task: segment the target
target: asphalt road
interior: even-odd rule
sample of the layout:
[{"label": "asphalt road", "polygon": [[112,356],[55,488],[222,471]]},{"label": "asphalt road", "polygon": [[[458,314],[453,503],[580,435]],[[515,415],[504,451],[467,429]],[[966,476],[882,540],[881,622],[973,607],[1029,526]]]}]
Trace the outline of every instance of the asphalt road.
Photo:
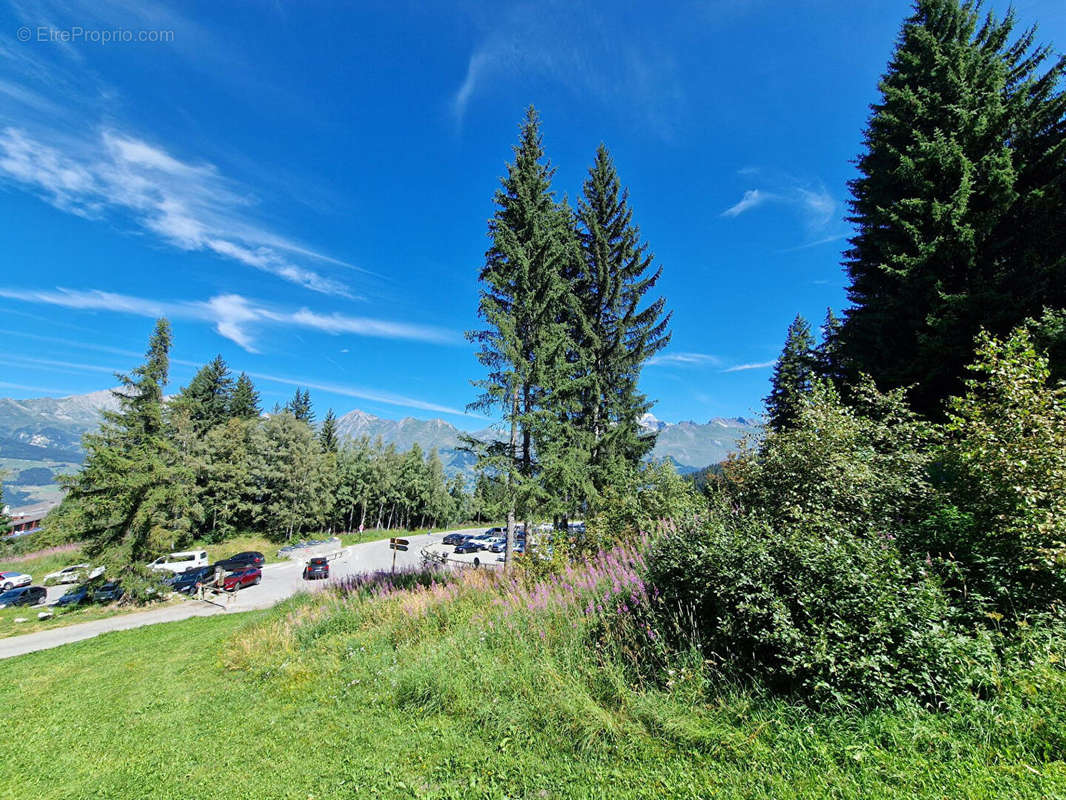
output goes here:
[{"label": "asphalt road", "polygon": [[[59,646],[109,632],[219,613],[233,613],[270,607],[300,591],[320,591],[332,583],[349,576],[391,569],[394,551],[390,550],[388,539],[348,546],[339,557],[330,562],[330,580],[306,581],[302,579],[304,559],[265,565],[261,583],[218,598],[217,604],[190,599],[179,605],[133,613],[27,634],[0,639],[0,659]],[[446,555],[452,564],[473,564],[475,555],[453,555],[451,547],[440,544],[444,535],[452,531],[404,537],[411,543],[407,552],[395,552],[397,568],[422,564],[422,550],[427,548],[432,552]],[[496,554],[482,552],[475,556],[484,567],[499,566]],[[51,604],[68,590],[69,586],[49,587],[47,603]],[[43,608],[39,606],[26,610],[26,617],[34,616]],[[484,529],[460,529],[464,533],[481,533]]]}]

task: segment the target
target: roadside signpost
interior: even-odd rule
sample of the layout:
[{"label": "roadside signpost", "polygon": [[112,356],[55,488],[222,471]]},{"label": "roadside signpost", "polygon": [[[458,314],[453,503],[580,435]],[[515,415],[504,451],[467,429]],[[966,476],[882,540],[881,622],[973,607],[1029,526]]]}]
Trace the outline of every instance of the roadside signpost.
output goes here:
[{"label": "roadside signpost", "polygon": [[393,550],[392,567],[392,572],[395,573],[396,559],[396,551],[408,551],[409,541],[406,539],[392,537],[394,538],[390,538],[389,545],[390,549]]}]

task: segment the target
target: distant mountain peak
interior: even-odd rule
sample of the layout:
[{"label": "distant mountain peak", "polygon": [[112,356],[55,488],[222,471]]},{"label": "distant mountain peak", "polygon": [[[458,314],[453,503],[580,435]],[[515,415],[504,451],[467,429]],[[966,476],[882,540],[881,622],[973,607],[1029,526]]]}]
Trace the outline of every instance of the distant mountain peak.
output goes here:
[{"label": "distant mountain peak", "polygon": [[[17,400],[0,398],[0,460],[37,461],[52,466],[58,463],[75,464],[83,458],[80,446],[81,435],[99,426],[102,409],[117,410],[119,401],[106,389],[81,395],[59,398],[40,398]],[[398,420],[379,417],[359,409],[354,409],[337,418],[337,430],[339,438],[381,440],[401,451],[409,450],[416,443],[427,453],[436,448],[448,473],[470,475],[476,458],[462,449],[462,436],[469,435],[485,441],[502,437],[499,424],[468,434],[440,418],[424,419],[409,416]],[[655,461],[670,460],[683,473],[723,461],[745,436],[758,432],[758,422],[743,417],[710,419],[706,424],[690,421],[667,423],[647,412],[639,420],[641,427],[657,434],[655,447],[650,456]]]}]

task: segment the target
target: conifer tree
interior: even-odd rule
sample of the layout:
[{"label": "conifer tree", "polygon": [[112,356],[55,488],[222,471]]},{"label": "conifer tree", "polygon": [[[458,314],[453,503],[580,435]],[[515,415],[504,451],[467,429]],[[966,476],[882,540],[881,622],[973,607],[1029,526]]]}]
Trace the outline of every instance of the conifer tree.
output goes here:
[{"label": "conifer tree", "polygon": [[127,573],[137,571],[144,561],[164,547],[170,547],[187,534],[194,517],[189,512],[192,501],[189,476],[184,474],[167,434],[163,418],[164,388],[168,379],[171,330],[167,319],[160,319],[151,338],[144,362],[129,375],[117,375],[122,387],[113,392],[119,403],[119,411],[105,411],[100,431],[86,435],[82,441],[86,454],[83,469],[63,482],[67,492],[63,505],[72,504],[86,543],[86,555],[102,559]]},{"label": "conifer tree", "polygon": [[232,394],[230,406],[228,411],[229,416],[244,419],[257,419],[261,413],[259,405],[259,394],[250,378],[246,373],[242,372],[238,378]]},{"label": "conifer tree", "polygon": [[185,411],[194,427],[201,434],[212,427],[224,423],[229,416],[234,385],[229,369],[221,355],[218,356],[199,370],[188,386],[183,388],[173,402],[175,409]]},{"label": "conifer tree", "polygon": [[827,311],[825,319],[821,327],[821,340],[813,352],[815,370],[819,378],[831,381],[839,390],[845,381],[842,359],[839,354],[839,340],[842,321],[836,315],[831,307]]},{"label": "conifer tree", "polygon": [[788,328],[784,348],[774,368],[770,394],[766,399],[768,424],[771,429],[778,432],[791,428],[797,417],[800,405],[811,390],[815,363],[813,351],[814,341],[809,324],[801,315],[797,315]]},{"label": "conifer tree", "polygon": [[567,324],[574,295],[563,276],[576,253],[570,215],[555,199],[550,185],[554,170],[544,156],[537,113],[531,106],[527,112],[511,164],[495,196],[496,210],[489,223],[490,247],[480,274],[481,288],[479,315],[488,327],[467,336],[481,346],[477,357],[489,374],[474,384],[482,393],[470,408],[481,410],[501,408],[508,439],[480,448],[479,465],[501,476],[508,495],[506,564],[510,564],[516,515],[529,514],[544,497],[537,454],[549,455],[547,446],[565,414],[563,404],[573,398],[566,383],[571,374],[566,358],[574,351]]},{"label": "conifer tree", "polygon": [[653,405],[637,388],[642,365],[669,342],[668,319],[663,298],[646,299],[662,274],[632,218],[628,190],[624,190],[606,146],[600,145],[585,183],[577,214],[582,253],[581,272],[575,284],[582,317],[575,331],[580,357],[582,404],[579,425],[590,434],[590,465],[594,487],[600,493],[618,474],[618,470],[634,467],[654,446],[655,434],[644,431],[638,421]]},{"label": "conifer tree", "polygon": [[298,420],[304,422],[310,425],[314,423],[314,415],[309,390],[302,390],[298,388],[295,393],[293,399],[286,405],[285,410],[292,414]]},{"label": "conifer tree", "polygon": [[983,327],[1002,335],[1046,306],[1066,303],[1063,188],[1066,184],[1066,102],[1060,84],[1066,65],[1062,57],[1041,73],[1052,52],[1047,47],[1033,48],[1033,30],[1011,42],[1014,18],[980,20],[977,5],[950,0],[917,0],[913,15],[905,22],[865,135],[866,152],[858,160],[860,177],[851,182],[851,220],[858,228],[846,257],[851,302],[840,336],[840,355],[852,374],[867,372],[885,389],[916,385],[910,396],[916,409],[939,416],[944,398],[961,390],[964,367],[972,358],[974,336]]},{"label": "conifer tree", "polygon": [[332,408],[329,408],[319,431],[319,441],[324,452],[333,453],[338,453],[337,421]]}]

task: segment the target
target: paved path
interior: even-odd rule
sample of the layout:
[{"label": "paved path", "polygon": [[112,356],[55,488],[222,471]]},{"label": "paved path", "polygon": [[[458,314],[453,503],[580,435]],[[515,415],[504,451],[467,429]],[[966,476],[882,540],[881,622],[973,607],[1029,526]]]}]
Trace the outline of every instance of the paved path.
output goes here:
[{"label": "paved path", "polygon": [[[232,613],[267,608],[300,591],[320,591],[334,581],[352,575],[388,569],[392,566],[393,553],[388,546],[388,539],[348,546],[339,558],[331,562],[331,580],[307,582],[302,579],[303,560],[265,565],[261,584],[240,590],[216,604],[190,599],[178,605],[119,615],[103,619],[0,639],[0,659],[51,648],[114,631],[124,630],[148,625],[222,613]],[[422,564],[421,549],[431,545],[437,550],[445,532],[405,537],[411,543],[408,552],[396,552],[397,567]],[[69,587],[62,587],[54,596],[50,591],[48,601],[52,602]],[[461,532],[480,533],[481,529],[465,529]],[[483,562],[491,554],[481,553]]]}]

